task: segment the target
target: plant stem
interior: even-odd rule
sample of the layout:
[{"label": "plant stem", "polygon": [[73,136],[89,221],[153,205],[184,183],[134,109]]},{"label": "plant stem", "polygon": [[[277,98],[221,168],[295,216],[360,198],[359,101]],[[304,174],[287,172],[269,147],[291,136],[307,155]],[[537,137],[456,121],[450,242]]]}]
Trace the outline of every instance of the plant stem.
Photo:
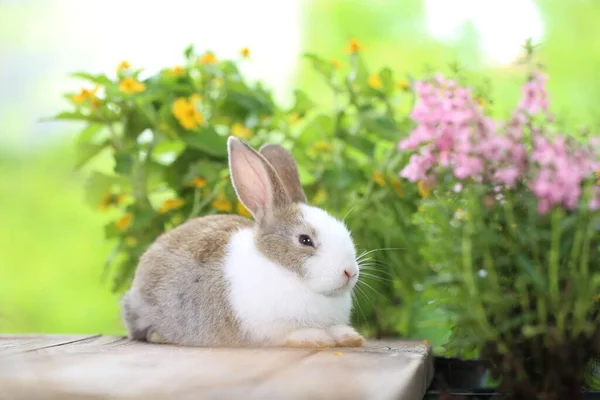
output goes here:
[{"label": "plant stem", "polygon": [[548,272],[550,296],[553,304],[557,305],[559,301],[559,269],[560,247],[561,228],[560,224],[562,217],[562,209],[557,208],[552,212],[551,219],[551,245],[549,259],[549,267]]}]

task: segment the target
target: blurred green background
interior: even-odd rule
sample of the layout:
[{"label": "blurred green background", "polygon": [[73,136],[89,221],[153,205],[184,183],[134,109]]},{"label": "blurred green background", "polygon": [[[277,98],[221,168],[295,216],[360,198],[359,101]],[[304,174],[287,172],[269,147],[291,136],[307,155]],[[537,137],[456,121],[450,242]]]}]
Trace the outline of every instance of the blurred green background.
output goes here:
[{"label": "blurred green background", "polygon": [[[194,1],[172,0],[168,2],[45,0],[0,0],[0,226],[0,332],[89,333],[124,334],[119,314],[118,296],[110,292],[110,280],[102,280],[105,259],[111,247],[103,238],[103,226],[108,216],[89,208],[83,201],[84,172],[74,172],[71,135],[78,126],[40,122],[40,118],[50,116],[65,107],[62,92],[78,90],[77,82],[66,77],[71,71],[111,72],[123,58],[152,72],[179,63],[182,50],[191,42],[199,49],[212,49],[221,57],[234,56],[241,47],[250,47],[253,60],[243,68],[252,78],[264,80],[283,104],[290,101],[292,88],[300,86],[326,106],[329,101],[326,89],[300,58],[305,50],[346,63],[344,49],[349,38],[357,38],[366,48],[364,57],[373,69],[387,64],[398,73],[417,76],[426,69],[446,71],[455,61],[479,75],[492,77],[493,112],[499,115],[507,114],[519,95],[519,86],[524,70],[515,63],[527,37],[541,43],[539,59],[547,66],[553,111],[557,112],[570,132],[586,127],[595,132],[598,126],[600,51],[600,2],[593,0],[468,0],[320,0]],[[110,160],[99,158],[100,167],[110,168]]]}]

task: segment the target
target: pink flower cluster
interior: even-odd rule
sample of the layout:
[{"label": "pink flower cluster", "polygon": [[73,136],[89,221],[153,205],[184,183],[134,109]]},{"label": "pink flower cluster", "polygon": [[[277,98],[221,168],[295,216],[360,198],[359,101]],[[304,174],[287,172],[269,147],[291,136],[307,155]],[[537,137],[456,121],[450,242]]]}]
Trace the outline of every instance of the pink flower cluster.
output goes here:
[{"label": "pink flower cluster", "polygon": [[[514,188],[518,182],[526,183],[531,191],[538,199],[538,211],[546,214],[555,204],[570,209],[576,208],[582,193],[582,184],[598,166],[593,153],[581,146],[570,145],[562,136],[552,141],[544,136],[541,129],[535,127],[530,122],[532,117],[542,111],[548,117],[548,95],[545,87],[546,77],[540,73],[535,73],[522,89],[522,97],[511,119],[506,123],[498,124],[484,115],[482,107],[473,98],[470,89],[458,86],[455,82],[440,76],[429,82],[417,82],[416,87],[417,102],[410,116],[418,124],[409,136],[398,144],[399,151],[415,150],[407,166],[399,174],[413,182],[423,180],[432,183],[443,170],[449,170],[459,181],[459,189],[467,179],[489,184],[497,190]],[[525,129],[533,139],[531,150],[527,151],[524,141]],[[593,199],[591,206],[600,205],[600,192],[597,199]]]}]

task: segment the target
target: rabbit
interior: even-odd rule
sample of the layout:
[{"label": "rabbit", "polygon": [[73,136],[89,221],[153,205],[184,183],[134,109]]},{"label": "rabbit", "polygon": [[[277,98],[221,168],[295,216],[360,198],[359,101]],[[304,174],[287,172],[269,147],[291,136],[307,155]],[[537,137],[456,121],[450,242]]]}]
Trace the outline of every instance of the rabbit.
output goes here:
[{"label": "rabbit", "polygon": [[342,221],[337,220],[322,209],[309,205],[301,185],[296,161],[289,151],[277,144],[265,144],[257,151],[238,138],[232,136],[227,139],[227,146],[231,181],[239,200],[251,213],[254,220],[236,215],[212,215],[192,219],[157,238],[140,258],[131,287],[122,300],[122,314],[130,339],[160,344],[206,347],[361,347],[366,340],[349,324],[352,307],[352,291],[359,279],[359,267],[351,234]]}]

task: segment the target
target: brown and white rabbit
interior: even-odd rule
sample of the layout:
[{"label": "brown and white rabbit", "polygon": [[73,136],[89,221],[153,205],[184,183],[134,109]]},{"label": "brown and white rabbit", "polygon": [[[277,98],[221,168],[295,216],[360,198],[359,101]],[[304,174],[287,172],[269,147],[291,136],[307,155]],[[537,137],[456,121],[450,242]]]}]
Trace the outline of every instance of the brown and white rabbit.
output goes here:
[{"label": "brown and white rabbit", "polygon": [[265,145],[258,152],[237,138],[229,137],[228,142],[229,164],[232,182],[239,199],[254,216],[255,222],[236,215],[213,215],[194,219],[160,236],[141,257],[132,286],[123,299],[123,315],[130,338],[144,341],[195,346],[279,346],[304,347],[363,346],[364,340],[349,324],[352,305],[351,293],[358,279],[359,273],[354,244],[345,225],[321,209],[308,205],[300,183],[296,162],[290,152],[276,144]]}]

